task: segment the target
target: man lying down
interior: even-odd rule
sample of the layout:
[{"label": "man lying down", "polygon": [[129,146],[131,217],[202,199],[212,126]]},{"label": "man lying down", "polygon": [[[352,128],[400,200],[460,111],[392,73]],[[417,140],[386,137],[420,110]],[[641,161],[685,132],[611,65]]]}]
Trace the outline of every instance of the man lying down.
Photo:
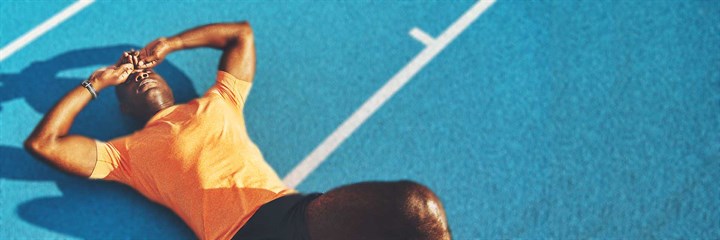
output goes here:
[{"label": "man lying down", "polygon": [[[451,239],[444,209],[438,197],[425,186],[409,181],[387,182],[365,182],[339,187],[324,193],[303,194],[284,185],[272,168],[265,162],[260,151],[247,134],[243,114],[243,107],[252,85],[255,68],[255,53],[252,29],[247,22],[211,24],[190,29],[175,36],[154,40],[141,50],[124,52],[117,64],[99,69],[63,97],[44,117],[24,144],[28,151],[63,171],[84,177],[115,181],[129,185],[151,200],[170,208],[202,239]],[[172,91],[164,78],[152,70],[171,52],[201,47],[220,49],[222,53],[214,85],[201,97],[184,104],[175,104]],[[100,93],[113,85],[115,89],[122,112],[147,123],[135,133],[106,142],[68,133],[77,114]]]}]

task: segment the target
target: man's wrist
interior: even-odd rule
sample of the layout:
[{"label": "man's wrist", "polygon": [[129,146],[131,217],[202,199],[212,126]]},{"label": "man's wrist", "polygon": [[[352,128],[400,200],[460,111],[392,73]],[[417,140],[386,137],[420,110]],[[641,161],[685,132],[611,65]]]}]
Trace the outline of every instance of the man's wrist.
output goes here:
[{"label": "man's wrist", "polygon": [[181,50],[184,48],[183,43],[181,38],[177,36],[173,36],[173,37],[166,38],[165,41],[171,51],[172,52],[176,51]]},{"label": "man's wrist", "polygon": [[87,81],[92,85],[96,92],[99,92],[109,86],[102,81],[96,78],[92,78]]},{"label": "man's wrist", "polygon": [[90,81],[90,79],[89,79],[82,81],[80,84],[80,86],[86,90],[92,97],[92,99],[96,99],[98,94],[97,95],[97,91],[93,85]]}]

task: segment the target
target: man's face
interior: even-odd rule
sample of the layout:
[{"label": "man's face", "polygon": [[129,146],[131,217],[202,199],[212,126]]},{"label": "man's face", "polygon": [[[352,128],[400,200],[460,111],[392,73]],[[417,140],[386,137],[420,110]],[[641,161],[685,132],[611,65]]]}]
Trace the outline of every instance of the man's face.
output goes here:
[{"label": "man's face", "polygon": [[171,89],[165,80],[160,75],[148,69],[134,71],[123,84],[116,86],[116,93],[121,106],[121,110],[125,113],[143,120],[147,120],[160,110],[174,105],[174,98]]}]

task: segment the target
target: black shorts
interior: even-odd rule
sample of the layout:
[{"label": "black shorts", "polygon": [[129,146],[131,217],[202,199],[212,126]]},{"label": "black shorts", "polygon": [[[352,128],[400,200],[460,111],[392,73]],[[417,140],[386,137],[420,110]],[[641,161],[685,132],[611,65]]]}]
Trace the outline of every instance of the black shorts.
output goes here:
[{"label": "black shorts", "polygon": [[319,193],[305,194],[293,194],[281,197],[263,205],[259,209],[239,231],[234,235],[233,240],[260,239],[289,239],[308,240],[310,239],[307,227],[305,214],[308,204],[313,200],[321,195],[323,195]]}]

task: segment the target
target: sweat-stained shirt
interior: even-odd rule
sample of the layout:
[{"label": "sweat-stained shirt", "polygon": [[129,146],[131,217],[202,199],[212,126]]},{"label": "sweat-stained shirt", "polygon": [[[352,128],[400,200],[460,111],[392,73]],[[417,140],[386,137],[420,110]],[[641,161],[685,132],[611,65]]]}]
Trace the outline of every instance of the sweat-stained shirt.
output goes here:
[{"label": "sweat-stained shirt", "polygon": [[184,220],[200,239],[230,239],[263,204],[296,191],[285,186],[274,171],[264,160],[259,150],[247,135],[243,114],[243,105],[251,87],[251,83],[237,79],[229,73],[218,71],[216,84],[208,90],[204,96],[186,103],[163,109],[150,119],[144,128],[130,135],[114,139],[106,143],[97,141],[97,162],[90,178],[116,181],[129,185],[151,200],[170,208]]}]

